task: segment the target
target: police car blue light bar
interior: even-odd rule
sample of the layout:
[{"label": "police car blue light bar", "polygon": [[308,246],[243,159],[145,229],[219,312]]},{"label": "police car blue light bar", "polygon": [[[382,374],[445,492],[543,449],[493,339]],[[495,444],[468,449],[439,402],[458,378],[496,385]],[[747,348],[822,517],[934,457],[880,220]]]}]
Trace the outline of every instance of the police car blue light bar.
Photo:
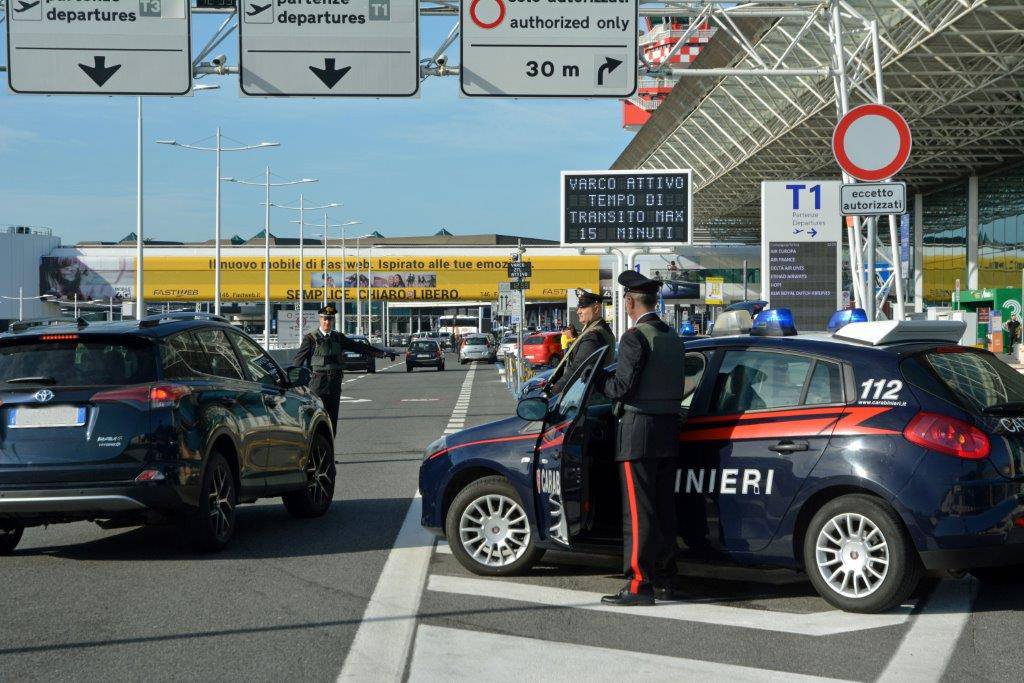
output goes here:
[{"label": "police car blue light bar", "polygon": [[797,334],[791,310],[786,308],[766,309],[762,311],[754,318],[750,332],[751,336],[792,336]]},{"label": "police car blue light bar", "polygon": [[828,332],[833,333],[850,323],[855,322],[867,322],[867,316],[865,310],[861,308],[854,308],[852,309],[845,309],[836,311],[831,317],[827,326]]}]

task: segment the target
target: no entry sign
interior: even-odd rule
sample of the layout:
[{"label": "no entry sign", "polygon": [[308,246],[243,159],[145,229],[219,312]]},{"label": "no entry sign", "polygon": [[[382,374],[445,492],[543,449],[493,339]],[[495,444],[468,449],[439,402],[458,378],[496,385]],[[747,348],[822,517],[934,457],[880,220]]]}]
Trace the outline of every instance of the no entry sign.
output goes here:
[{"label": "no entry sign", "polygon": [[911,152],[912,140],[909,126],[901,115],[890,107],[878,104],[866,104],[852,109],[840,120],[833,133],[832,145],[835,158],[840,167],[851,176],[859,180],[871,182],[888,179],[897,174],[905,165]]}]

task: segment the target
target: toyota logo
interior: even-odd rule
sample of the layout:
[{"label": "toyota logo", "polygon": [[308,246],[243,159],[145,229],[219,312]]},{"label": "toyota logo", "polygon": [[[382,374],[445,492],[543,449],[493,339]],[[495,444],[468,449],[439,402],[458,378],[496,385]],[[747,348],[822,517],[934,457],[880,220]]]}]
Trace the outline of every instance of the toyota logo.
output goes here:
[{"label": "toyota logo", "polygon": [[38,402],[43,403],[51,401],[54,397],[54,393],[48,389],[43,389],[38,391],[34,395],[34,399]]}]

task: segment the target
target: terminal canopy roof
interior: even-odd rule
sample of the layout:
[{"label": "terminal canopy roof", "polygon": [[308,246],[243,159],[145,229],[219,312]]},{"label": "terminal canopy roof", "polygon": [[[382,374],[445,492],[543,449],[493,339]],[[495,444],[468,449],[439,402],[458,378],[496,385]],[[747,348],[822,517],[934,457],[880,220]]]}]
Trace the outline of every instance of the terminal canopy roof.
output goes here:
[{"label": "terminal canopy roof", "polygon": [[[834,81],[825,69],[836,66],[828,4],[794,0],[790,2],[751,3],[715,10],[710,19],[720,27],[710,44],[611,167],[617,169],[639,168],[654,169],[692,168],[694,172],[694,241],[700,243],[758,243],[760,184],[764,180],[841,177],[831,151],[831,135],[839,116]],[[906,180],[913,191],[925,192],[975,172],[998,168],[1024,156],[1024,0],[838,0],[842,13],[842,41],[849,82],[849,107],[876,100],[869,21],[878,21],[885,102],[903,113],[915,138],[909,164],[897,179]],[[800,70],[801,76],[697,76],[701,68],[780,69]],[[770,6],[786,16],[763,16]]]}]

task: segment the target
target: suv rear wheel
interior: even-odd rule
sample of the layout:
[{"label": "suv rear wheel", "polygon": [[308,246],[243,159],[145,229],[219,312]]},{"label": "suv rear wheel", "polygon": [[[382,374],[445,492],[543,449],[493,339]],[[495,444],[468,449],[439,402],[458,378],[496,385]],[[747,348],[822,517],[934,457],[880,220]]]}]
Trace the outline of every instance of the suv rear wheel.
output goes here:
[{"label": "suv rear wheel", "polygon": [[0,523],[0,556],[11,555],[23,536],[24,526],[17,522]]},{"label": "suv rear wheel", "polygon": [[306,484],[302,489],[283,495],[283,501],[286,509],[293,516],[299,518],[310,518],[322,516],[330,509],[334,493],[336,478],[336,469],[332,444],[330,440],[321,434],[317,434],[312,442],[306,468]]},{"label": "suv rear wheel", "polygon": [[210,455],[203,477],[199,502],[199,508],[188,520],[189,531],[193,545],[201,552],[215,552],[223,549],[228,543],[233,535],[236,523],[237,493],[232,469],[225,457],[217,451]]},{"label": "suv rear wheel", "polygon": [[446,520],[446,535],[454,556],[466,568],[477,575],[494,576],[514,575],[527,570],[540,560],[544,553],[543,549],[537,547],[525,510],[514,488],[503,476],[489,476],[472,482],[458,493],[450,506]]},{"label": "suv rear wheel", "polygon": [[882,501],[868,495],[854,494],[839,497],[825,504],[813,517],[805,535],[803,552],[805,570],[818,593],[831,604],[846,611],[864,613],[883,612],[902,604],[916,588],[922,576],[922,565],[913,544],[894,510]]}]

